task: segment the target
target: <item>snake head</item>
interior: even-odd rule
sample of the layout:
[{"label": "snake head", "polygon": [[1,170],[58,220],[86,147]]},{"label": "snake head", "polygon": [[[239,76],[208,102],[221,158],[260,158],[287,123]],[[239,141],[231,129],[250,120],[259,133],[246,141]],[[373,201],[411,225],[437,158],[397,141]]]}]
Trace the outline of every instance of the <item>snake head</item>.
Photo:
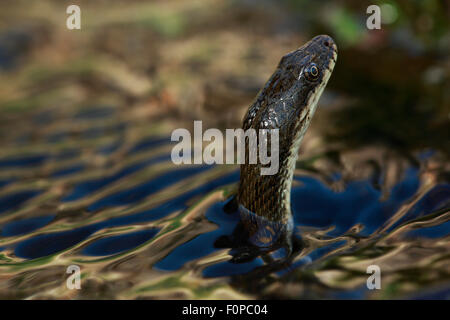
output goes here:
[{"label": "snake head", "polygon": [[337,57],[337,48],[332,38],[326,35],[318,35],[299,48],[283,56],[279,63],[277,68],[258,96],[254,104],[250,107],[244,120],[244,129],[252,128],[259,129],[280,129],[280,133],[288,136],[280,139],[292,140],[291,135],[295,133],[298,122],[304,120],[306,115],[311,114],[302,126],[307,126],[315,110],[319,98],[333,70]]},{"label": "snake head", "polygon": [[299,93],[303,93],[311,94],[310,92],[315,90],[322,84],[328,80],[337,58],[337,48],[332,38],[326,35],[320,35],[315,37],[298,49],[289,53],[282,57],[277,69],[281,78],[285,78],[284,89],[280,90],[281,95],[293,89],[297,89]]}]

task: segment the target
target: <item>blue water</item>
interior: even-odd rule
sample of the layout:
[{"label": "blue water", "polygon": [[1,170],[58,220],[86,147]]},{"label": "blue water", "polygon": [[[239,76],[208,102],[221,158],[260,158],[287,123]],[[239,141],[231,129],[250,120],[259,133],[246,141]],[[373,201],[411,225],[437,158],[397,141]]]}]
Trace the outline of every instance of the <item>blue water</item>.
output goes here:
[{"label": "blue water", "polygon": [[[421,194],[421,168],[411,165],[405,169],[397,183],[389,190],[382,190],[383,178],[373,177],[344,181],[341,173],[335,172],[322,181],[310,174],[296,175],[291,195],[293,218],[293,250],[296,258],[287,264],[278,264],[286,255],[286,247],[259,251],[235,235],[241,226],[239,213],[224,210],[239,182],[238,166],[211,175],[221,167],[204,165],[176,166],[171,163],[168,147],[172,143],[168,137],[147,136],[127,145],[124,133],[131,128],[121,119],[114,124],[97,123],[103,119],[112,119],[118,113],[111,106],[98,106],[74,113],[72,120],[81,123],[93,123],[91,127],[76,134],[59,129],[41,138],[49,145],[50,152],[36,151],[19,154],[10,154],[0,157],[0,238],[0,258],[6,254],[13,263],[19,264],[60,253],[69,259],[107,259],[113,264],[122,259],[139,257],[148,262],[147,269],[169,275],[190,271],[205,279],[226,279],[230,284],[249,289],[264,277],[284,279],[289,282],[293,274],[330,265],[331,270],[338,267],[333,261],[342,255],[347,257],[381,255],[389,250],[383,245],[377,249],[377,240],[404,226],[408,227],[395,241],[420,248],[432,241],[437,243],[450,235],[450,222],[445,215],[450,207],[450,184],[443,179],[438,180],[427,192]],[[330,298],[359,299],[367,296],[368,290],[364,286],[345,290],[330,288],[323,296]],[[101,139],[101,143],[89,147],[88,154],[74,142],[70,147],[57,145],[69,138],[78,141]],[[59,118],[38,113],[37,123],[51,123]],[[435,154],[431,150],[417,155],[418,161],[426,161]],[[440,289],[439,293],[430,292],[416,297],[446,296],[446,291]],[[338,192],[325,182],[342,183],[343,187]],[[224,249],[230,258],[214,260],[217,254],[223,255]],[[410,206],[401,216],[395,217],[405,205]],[[367,248],[357,247],[361,240],[367,241]],[[213,202],[205,202],[211,194],[217,195]],[[181,218],[194,211],[196,218]],[[164,253],[153,261],[155,253]],[[423,224],[410,224],[416,220]],[[229,196],[222,196],[226,189]],[[113,138],[103,140],[106,135]]]}]

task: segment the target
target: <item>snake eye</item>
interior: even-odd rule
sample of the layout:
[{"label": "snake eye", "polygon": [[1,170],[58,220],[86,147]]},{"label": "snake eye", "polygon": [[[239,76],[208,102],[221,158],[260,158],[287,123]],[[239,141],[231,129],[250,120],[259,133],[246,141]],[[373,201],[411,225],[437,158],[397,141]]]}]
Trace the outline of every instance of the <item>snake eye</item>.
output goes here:
[{"label": "snake eye", "polygon": [[315,81],[319,78],[320,72],[316,64],[315,63],[311,63],[310,65],[305,68],[305,71],[304,69],[306,79],[310,81]]}]

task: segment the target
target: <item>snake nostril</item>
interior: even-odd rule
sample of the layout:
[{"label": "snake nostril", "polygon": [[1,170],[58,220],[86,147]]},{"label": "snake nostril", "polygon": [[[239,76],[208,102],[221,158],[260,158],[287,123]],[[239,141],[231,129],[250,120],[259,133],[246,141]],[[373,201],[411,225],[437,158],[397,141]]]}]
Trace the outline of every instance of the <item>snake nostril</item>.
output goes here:
[{"label": "snake nostril", "polygon": [[325,42],[323,44],[327,47],[331,46],[329,45],[331,44],[327,41],[323,41]]}]

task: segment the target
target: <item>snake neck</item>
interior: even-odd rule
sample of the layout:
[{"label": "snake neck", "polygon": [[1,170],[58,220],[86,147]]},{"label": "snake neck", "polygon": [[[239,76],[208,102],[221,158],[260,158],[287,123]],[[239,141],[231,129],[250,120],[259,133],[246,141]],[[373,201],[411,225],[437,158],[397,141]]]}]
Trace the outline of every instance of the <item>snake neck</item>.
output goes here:
[{"label": "snake neck", "polygon": [[[293,127],[288,129],[296,133],[292,139],[279,140],[279,169],[277,173],[273,175],[261,175],[262,164],[249,164],[245,163],[241,165],[241,173],[238,197],[239,203],[249,211],[268,220],[288,223],[292,220],[291,203],[291,191],[292,183],[300,146],[309,125],[310,120],[316,109],[317,104],[317,100],[312,100],[308,109],[304,110],[302,115],[297,115],[298,121],[293,124]],[[283,133],[282,127],[279,131]]]},{"label": "snake neck", "polygon": [[[291,202],[291,192],[292,182],[300,145],[317,107],[318,101],[331,75],[337,56],[337,47],[329,36],[321,35],[314,38],[298,49],[284,56],[275,71],[248,110],[243,122],[243,130],[252,129],[258,130],[265,129],[279,129],[278,152],[278,171],[271,175],[261,175],[263,166],[259,161],[255,164],[250,164],[248,160],[249,147],[246,143],[245,163],[241,165],[241,173],[239,189],[237,198],[240,206],[253,213],[269,221],[287,222],[292,221]],[[257,151],[260,155],[259,149],[261,141],[258,140]]]}]

